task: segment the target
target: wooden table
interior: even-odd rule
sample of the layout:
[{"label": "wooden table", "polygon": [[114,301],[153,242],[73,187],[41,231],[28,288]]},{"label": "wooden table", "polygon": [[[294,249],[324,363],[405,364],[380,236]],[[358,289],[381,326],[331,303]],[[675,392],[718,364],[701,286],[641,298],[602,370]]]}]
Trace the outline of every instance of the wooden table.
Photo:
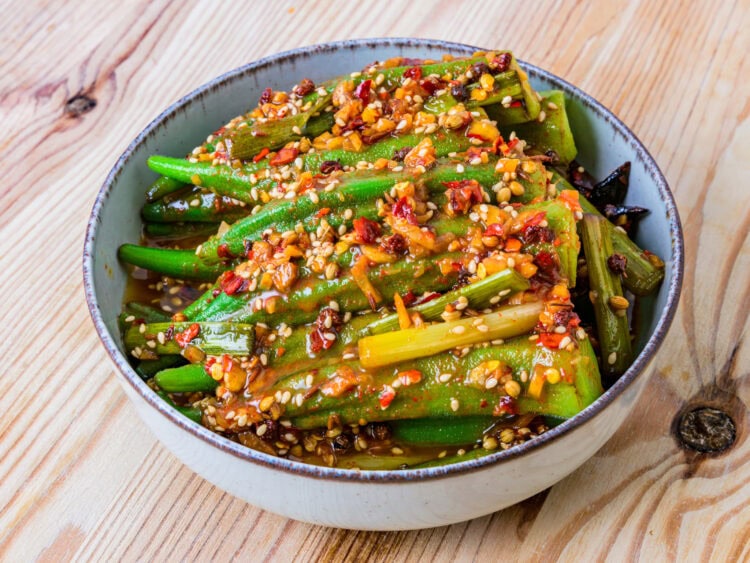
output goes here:
[{"label": "wooden table", "polygon": [[[750,8],[747,0],[707,2],[460,2],[257,2],[250,8],[210,2],[5,2],[0,43],[0,164],[3,178],[0,253],[3,296],[0,401],[0,560],[127,559],[386,559],[571,560],[614,559],[733,560],[750,558],[750,449],[746,411],[750,395],[750,241],[750,130],[748,93]],[[639,135],[661,166],[676,194],[686,234],[686,276],[681,306],[667,342],[655,361],[655,375],[633,417],[595,457],[558,485],[514,507],[474,521],[426,531],[381,534],[324,529],[268,514],[228,495],[193,474],[160,445],[137,418],[112,374],[113,368],[98,341],[83,300],[80,259],[86,222],[98,188],[126,144],[163,108],[212,77],[259,57],[298,46],[338,39],[383,35],[432,37],[515,50],[521,57],[577,84],[613,110]],[[670,429],[674,418],[687,404],[717,404],[732,416],[738,428],[736,445],[719,457],[691,454],[679,448]],[[81,92],[97,104],[78,117],[66,111],[66,102]]]}]

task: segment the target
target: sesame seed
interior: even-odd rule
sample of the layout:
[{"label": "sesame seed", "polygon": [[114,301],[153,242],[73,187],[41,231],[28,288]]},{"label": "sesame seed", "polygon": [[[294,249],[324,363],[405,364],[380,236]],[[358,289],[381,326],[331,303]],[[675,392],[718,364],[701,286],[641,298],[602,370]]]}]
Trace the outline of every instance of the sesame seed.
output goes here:
[{"label": "sesame seed", "polygon": [[485,383],[485,388],[487,389],[491,389],[497,386],[498,384],[498,380],[494,378],[488,378]]},{"label": "sesame seed", "polygon": [[390,452],[394,455],[402,455],[404,452],[401,448],[397,447],[393,447]]},{"label": "sesame seed", "polygon": [[617,359],[617,353],[615,352],[611,352],[613,353],[610,353],[607,359],[609,365],[613,365],[616,363]]},{"label": "sesame seed", "polygon": [[300,135],[302,134],[301,130],[298,125],[297,127],[296,124],[292,129],[292,130],[296,135]]},{"label": "sesame seed", "polygon": [[130,315],[125,318],[125,322],[131,322],[135,320],[135,317],[132,315]]},{"label": "sesame seed", "polygon": [[464,173],[465,169],[463,165],[462,164],[458,164],[456,167],[456,172],[460,174],[460,173]]},{"label": "sesame seed", "polygon": [[558,348],[561,349],[565,349],[566,347],[572,343],[572,338],[571,340],[570,336],[565,336],[560,342]]},{"label": "sesame seed", "polygon": [[465,332],[465,327],[461,325],[460,325],[451,329],[450,332],[457,335],[461,334]]},{"label": "sesame seed", "polygon": [[262,436],[267,432],[268,428],[267,424],[264,423],[257,427],[256,432],[257,436]]},{"label": "sesame seed", "polygon": [[487,325],[483,324],[480,324],[476,326],[477,330],[478,330],[485,333],[489,331],[489,327]]},{"label": "sesame seed", "polygon": [[459,401],[455,398],[451,398],[450,402],[450,406],[451,410],[455,412],[459,410],[460,406],[460,405]]},{"label": "sesame seed", "polygon": [[451,380],[453,374],[449,373],[443,373],[438,376],[438,380],[442,383],[446,383]]}]

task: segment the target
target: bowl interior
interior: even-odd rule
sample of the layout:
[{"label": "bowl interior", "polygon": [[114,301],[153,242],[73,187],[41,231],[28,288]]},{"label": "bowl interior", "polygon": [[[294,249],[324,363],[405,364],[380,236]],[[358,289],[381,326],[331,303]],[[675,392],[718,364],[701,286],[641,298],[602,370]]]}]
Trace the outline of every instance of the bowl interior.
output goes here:
[{"label": "bowl interior", "polygon": [[[125,377],[144,395],[152,394],[127,364],[117,326],[127,275],[117,258],[119,244],[139,242],[141,225],[139,213],[146,188],[157,176],[146,167],[146,159],[153,154],[177,156],[186,154],[212,131],[255,104],[263,88],[288,89],[305,76],[317,82],[393,56],[436,58],[447,52],[465,56],[477,50],[470,46],[426,40],[386,39],[353,41],[301,49],[263,59],[222,76],[178,101],[150,124],[128,148],[115,165],[97,198],[88,231],[84,259],[84,282],[90,309],[101,338]],[[540,90],[556,88],[566,91],[569,115],[579,150],[579,159],[595,177],[601,178],[625,161],[632,161],[630,188],[626,203],[648,207],[652,212],[641,222],[637,242],[662,257],[666,263],[666,278],[658,293],[645,301],[639,322],[637,348],[642,360],[609,393],[619,393],[645,364],[643,356],[653,354],[664,335],[673,314],[679,289],[681,262],[679,219],[663,178],[648,154],[622,123],[585,94],[563,81],[533,66],[526,65],[533,87]]]}]

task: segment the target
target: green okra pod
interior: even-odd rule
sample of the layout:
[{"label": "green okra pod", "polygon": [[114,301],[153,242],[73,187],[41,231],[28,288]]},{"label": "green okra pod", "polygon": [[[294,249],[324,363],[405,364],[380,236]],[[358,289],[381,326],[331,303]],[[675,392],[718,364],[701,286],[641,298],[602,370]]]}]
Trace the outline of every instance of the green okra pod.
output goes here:
[{"label": "green okra pod", "polygon": [[619,276],[611,271],[608,265],[608,260],[614,253],[610,231],[606,227],[607,219],[591,214],[585,214],[582,224],[582,235],[590,286],[590,295],[594,309],[602,359],[602,370],[607,376],[614,377],[621,375],[632,362],[632,348],[627,316],[628,300],[624,297]]},{"label": "green okra pod", "polygon": [[221,263],[207,264],[197,256],[194,250],[182,250],[166,249],[128,244],[122,244],[118,251],[118,256],[123,262],[175,278],[191,280],[203,280],[207,281],[214,280],[229,267]]},{"label": "green okra pod", "polygon": [[[130,351],[137,347],[148,348],[158,355],[172,355],[181,353],[187,342],[199,348],[205,353],[211,355],[231,354],[241,356],[246,356],[251,354],[253,350],[255,331],[252,325],[236,323],[157,322],[132,326],[125,331],[124,338],[125,347]],[[191,330],[195,334],[186,341],[180,344],[180,335],[191,334]]]},{"label": "green okra pod", "polygon": [[[272,386],[266,393],[289,390],[293,398],[285,407],[285,414],[299,429],[325,426],[330,416],[336,416],[342,424],[436,417],[519,414],[529,413],[567,418],[574,416],[601,395],[602,389],[597,363],[589,339],[583,339],[574,351],[550,349],[532,342],[525,335],[499,345],[476,349],[460,359],[450,352],[373,371],[363,370],[358,362],[350,361],[311,372],[303,371]],[[509,401],[507,391],[500,385],[489,386],[482,375],[495,364],[487,364],[494,361],[509,368],[521,391],[517,399]],[[567,378],[556,383],[544,383],[541,395],[537,398],[527,393],[536,370],[552,365],[565,374]],[[394,389],[393,382],[401,379],[406,382]],[[335,395],[340,380],[345,391]],[[305,395],[302,401],[293,399],[298,392]],[[307,385],[311,373],[313,382],[312,388]]]}]

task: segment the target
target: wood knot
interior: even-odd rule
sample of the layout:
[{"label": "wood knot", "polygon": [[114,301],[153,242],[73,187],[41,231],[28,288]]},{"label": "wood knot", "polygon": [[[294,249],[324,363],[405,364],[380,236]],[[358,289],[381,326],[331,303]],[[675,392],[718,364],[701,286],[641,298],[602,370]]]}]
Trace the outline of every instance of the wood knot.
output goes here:
[{"label": "wood knot", "polygon": [[703,453],[717,453],[725,450],[732,446],[736,438],[736,426],[731,417],[723,411],[712,407],[703,406],[695,408],[685,413],[680,417],[676,427],[677,438],[680,445],[688,449]]},{"label": "wood knot", "polygon": [[67,115],[74,118],[77,118],[84,114],[89,112],[95,108],[98,102],[93,98],[80,92],[65,102],[64,110]]}]

